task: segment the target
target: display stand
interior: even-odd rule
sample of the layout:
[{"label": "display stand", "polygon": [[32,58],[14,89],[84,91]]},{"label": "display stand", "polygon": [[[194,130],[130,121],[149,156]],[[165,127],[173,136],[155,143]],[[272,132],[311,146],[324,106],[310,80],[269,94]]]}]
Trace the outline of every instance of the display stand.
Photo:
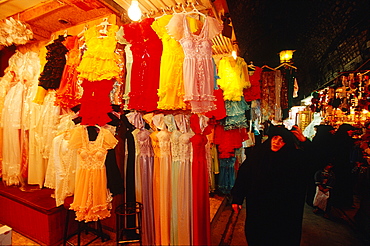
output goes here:
[{"label": "display stand", "polygon": [[[129,243],[135,243],[139,242],[142,246],[141,224],[142,216],[142,211],[143,207],[141,203],[137,202],[129,202],[118,206],[115,211],[116,215],[116,239],[117,245]],[[130,217],[134,217],[136,220],[136,226],[132,227],[127,226],[127,219]]]},{"label": "display stand", "polygon": [[[64,231],[64,235],[63,246],[67,245],[67,244],[71,245],[75,245],[68,241],[68,240],[74,236],[76,235],[78,236],[77,241],[77,245],[80,246],[81,244],[81,233],[84,232],[87,234],[90,232],[97,236],[93,238],[93,239],[83,245],[88,245],[92,243],[96,240],[100,238],[102,243],[111,240],[110,236],[104,233],[103,232],[101,222],[100,220],[86,223],[83,221],[78,222],[78,227],[77,232],[76,232],[72,234],[68,235],[69,227],[69,221],[71,217],[71,214],[73,211],[69,209],[71,203],[72,203],[73,199],[70,198],[72,197],[68,197],[65,201],[64,206],[67,210],[66,221]],[[97,226],[93,227],[89,226],[89,225],[94,223]]]}]

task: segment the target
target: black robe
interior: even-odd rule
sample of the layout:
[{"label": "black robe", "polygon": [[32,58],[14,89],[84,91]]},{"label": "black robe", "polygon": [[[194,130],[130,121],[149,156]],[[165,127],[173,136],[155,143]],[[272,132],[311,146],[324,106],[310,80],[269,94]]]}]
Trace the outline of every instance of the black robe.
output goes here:
[{"label": "black robe", "polygon": [[231,193],[233,197],[233,204],[242,204],[245,197],[246,203],[247,215],[245,227],[245,233],[249,246],[260,245],[266,246],[271,245],[283,245],[287,246],[294,245],[300,245],[306,182],[307,178],[307,173],[304,152],[293,147],[285,146],[277,152],[270,151],[270,141],[267,141],[253,151],[251,155],[240,167],[236,181]]}]

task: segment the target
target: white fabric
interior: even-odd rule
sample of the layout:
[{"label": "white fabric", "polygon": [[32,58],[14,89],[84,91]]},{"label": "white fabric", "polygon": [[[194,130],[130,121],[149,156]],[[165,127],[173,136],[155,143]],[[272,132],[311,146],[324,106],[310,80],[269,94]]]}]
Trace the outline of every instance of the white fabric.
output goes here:
[{"label": "white fabric", "polygon": [[3,126],[3,160],[2,164],[3,176],[3,181],[5,181],[6,185],[18,185],[20,181],[19,178],[21,167],[21,154],[20,131],[21,125],[22,99],[22,95],[25,88],[21,82],[19,82],[11,88],[5,98],[3,112],[1,121]]}]

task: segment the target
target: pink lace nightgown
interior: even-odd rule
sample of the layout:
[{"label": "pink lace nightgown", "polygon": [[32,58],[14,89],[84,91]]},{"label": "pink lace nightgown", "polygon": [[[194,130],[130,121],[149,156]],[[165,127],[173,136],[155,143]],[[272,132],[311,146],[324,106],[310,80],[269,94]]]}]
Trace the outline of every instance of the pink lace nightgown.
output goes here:
[{"label": "pink lace nightgown", "polygon": [[213,38],[222,31],[222,25],[214,18],[207,16],[204,22],[203,26],[199,35],[191,33],[187,20],[186,14],[175,14],[172,18],[167,26],[169,34],[179,41],[183,48],[185,55],[183,66],[184,84],[185,93],[184,100],[190,102],[192,113],[204,113],[215,109],[216,107],[214,103],[215,99],[213,92],[214,90],[214,68],[212,60],[212,44],[211,39]]}]

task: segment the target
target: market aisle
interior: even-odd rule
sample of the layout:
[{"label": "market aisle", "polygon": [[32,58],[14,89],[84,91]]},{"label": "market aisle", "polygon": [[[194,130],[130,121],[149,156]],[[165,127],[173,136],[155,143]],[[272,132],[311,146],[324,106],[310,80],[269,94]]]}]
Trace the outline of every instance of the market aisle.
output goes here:
[{"label": "market aisle", "polygon": [[[311,207],[305,204],[302,235],[301,246],[324,246],[328,245],[335,246],[366,246],[370,244],[364,240],[363,236],[352,229],[345,220],[343,214],[337,210],[334,214],[335,217],[331,220],[326,219],[319,215],[314,214]],[[217,220],[213,224],[211,235],[212,237],[212,245],[247,245],[244,235],[244,224],[246,213],[245,206],[238,216],[232,213],[231,205],[227,205],[220,214]],[[234,223],[235,227],[231,228]]]}]

